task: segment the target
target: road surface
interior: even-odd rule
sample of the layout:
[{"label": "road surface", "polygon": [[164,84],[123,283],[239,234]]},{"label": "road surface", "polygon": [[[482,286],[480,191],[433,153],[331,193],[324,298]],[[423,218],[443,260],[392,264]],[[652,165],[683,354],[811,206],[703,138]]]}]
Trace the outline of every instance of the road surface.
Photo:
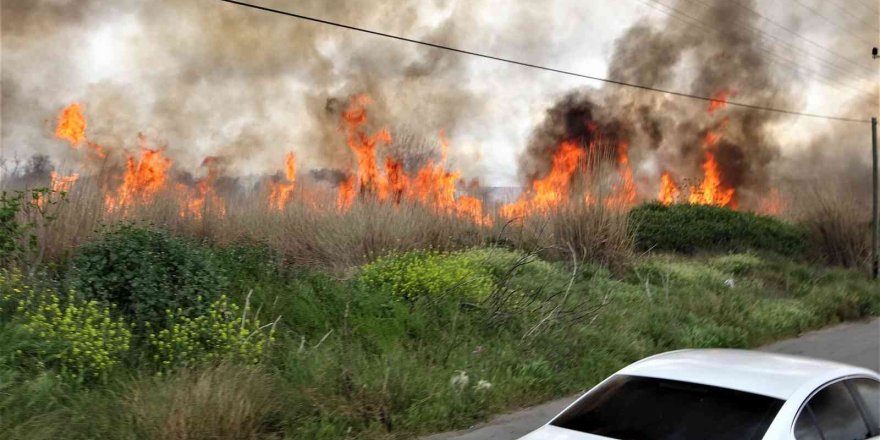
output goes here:
[{"label": "road surface", "polygon": [[[804,334],[799,337],[781,341],[761,348],[759,350],[833,360],[880,371],[880,317],[869,321],[844,324],[829,328]],[[571,396],[513,413],[498,416],[489,422],[465,431],[433,435],[422,440],[515,440],[542,425],[572,402],[578,396]]]}]

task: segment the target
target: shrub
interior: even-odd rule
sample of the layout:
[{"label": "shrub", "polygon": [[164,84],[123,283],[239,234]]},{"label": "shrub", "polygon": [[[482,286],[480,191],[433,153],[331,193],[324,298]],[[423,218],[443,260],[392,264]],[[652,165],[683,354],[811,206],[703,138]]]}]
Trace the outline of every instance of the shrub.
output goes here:
[{"label": "shrub", "polygon": [[274,339],[274,326],[263,327],[258,317],[250,315],[251,311],[248,304],[243,310],[223,296],[210,304],[206,313],[192,318],[188,316],[180,309],[174,311],[166,310],[168,327],[148,334],[148,342],[154,353],[153,358],[159,369],[164,371],[229,358],[246,363],[255,364],[259,362],[266,344]]},{"label": "shrub", "polygon": [[705,251],[737,252],[748,250],[764,250],[792,256],[804,255],[806,245],[804,229],[776,219],[747,212],[734,211],[726,208],[700,205],[680,204],[667,206],[657,203],[640,205],[629,213],[638,248],[646,250],[659,250],[690,253]]},{"label": "shrub", "polygon": [[209,305],[225,287],[226,283],[205,249],[191,242],[164,231],[124,225],[105,232],[95,240],[81,246],[73,258],[73,267],[70,284],[89,299],[94,299],[117,305],[120,311],[129,316],[139,325],[149,322],[154,324],[161,323],[167,318],[166,310],[180,310],[182,314],[191,317],[206,313]]},{"label": "shrub", "polygon": [[390,254],[364,266],[360,274],[360,279],[367,288],[385,293],[397,300],[413,302],[422,297],[436,298],[445,295],[451,295],[468,300],[481,301],[491,293],[493,282],[490,272],[479,263],[479,258],[467,252],[443,253],[431,251],[413,251],[400,254]]},{"label": "shrub", "polygon": [[24,329],[42,341],[29,349],[46,365],[58,368],[62,376],[84,380],[96,379],[108,370],[118,365],[123,354],[129,350],[131,334],[127,324],[123,320],[112,317],[109,310],[94,301],[85,301],[78,299],[72,292],[64,298],[52,291],[37,291],[32,287],[24,287],[17,302],[16,311]]},{"label": "shrub", "polygon": [[256,368],[224,364],[199,371],[184,370],[172,376],[146,380],[134,386],[126,400],[126,407],[147,439],[162,440],[181,440],[202,439],[225,440],[251,440],[280,438],[280,400],[269,376]]}]

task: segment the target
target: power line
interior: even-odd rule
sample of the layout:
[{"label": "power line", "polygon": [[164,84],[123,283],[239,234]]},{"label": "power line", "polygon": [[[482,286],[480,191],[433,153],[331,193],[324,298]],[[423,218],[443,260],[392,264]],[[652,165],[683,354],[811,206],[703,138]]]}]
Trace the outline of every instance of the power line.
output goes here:
[{"label": "power line", "polygon": [[[770,55],[772,61],[788,66],[800,74],[802,69],[811,74],[810,76],[823,82],[839,90],[843,87],[859,93],[870,93],[865,90],[846,84],[827,75],[821,73],[802,65],[791,59],[782,56],[765,47],[759,45],[756,47]],[[669,16],[680,20],[686,23],[698,26],[709,32],[720,33],[718,29],[712,27],[705,24],[699,19],[675,7],[667,5],[658,0],[639,0],[644,4]],[[711,7],[697,0],[692,0],[706,7]],[[654,4],[661,6],[667,10],[662,10],[655,7]],[[752,29],[753,32],[761,33],[760,29]],[[685,17],[692,21],[688,21],[681,17]]]},{"label": "power line", "polygon": [[793,0],[798,4],[812,12],[815,15],[830,24],[845,32],[849,33],[858,39],[864,42],[869,46],[875,44],[867,40],[866,40],[856,33],[845,26],[839,24],[833,21],[829,18],[821,14],[816,8],[811,6],[804,3],[800,0]]},{"label": "power line", "polygon": [[869,120],[801,112],[720,99],[668,90],[573,72],[471,51],[371,30],[272,8],[252,4],[235,0],[219,0],[219,1],[258,10],[351,30],[425,46],[512,64],[571,76],[649,91],[661,93],[698,100],[764,111],[847,122],[864,123],[870,123]]},{"label": "power line", "polygon": [[867,28],[872,29],[873,25],[868,19],[866,15],[859,16],[851,12],[848,8],[846,4],[842,4],[837,0],[830,0],[838,9],[857,23],[862,24],[867,26]]},{"label": "power line", "polygon": [[837,58],[847,62],[872,75],[875,73],[869,69],[864,65],[859,63],[852,59],[839,54],[824,46],[802,35],[788,27],[777,22],[762,14],[754,9],[747,6],[737,0],[732,0],[736,5],[749,11],[755,15],[763,19],[797,38],[798,38],[828,53]]},{"label": "power line", "polygon": [[876,13],[877,11],[877,5],[875,4],[872,6],[863,2],[864,1],[859,0],[855,0],[855,2],[860,4],[870,11],[872,13]]}]

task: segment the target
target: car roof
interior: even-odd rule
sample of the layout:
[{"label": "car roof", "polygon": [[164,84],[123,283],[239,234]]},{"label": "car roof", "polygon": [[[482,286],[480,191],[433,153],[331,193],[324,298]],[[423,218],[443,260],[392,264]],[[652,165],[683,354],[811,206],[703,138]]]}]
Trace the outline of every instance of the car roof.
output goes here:
[{"label": "car roof", "polygon": [[674,380],[701,384],[743,391],[787,400],[799,390],[805,387],[813,388],[830,381],[843,377],[859,375],[865,375],[877,378],[876,374],[869,370],[840,363],[796,356],[735,349],[695,349],[669,352],[646,358],[620,370],[617,374],[631,375]]}]

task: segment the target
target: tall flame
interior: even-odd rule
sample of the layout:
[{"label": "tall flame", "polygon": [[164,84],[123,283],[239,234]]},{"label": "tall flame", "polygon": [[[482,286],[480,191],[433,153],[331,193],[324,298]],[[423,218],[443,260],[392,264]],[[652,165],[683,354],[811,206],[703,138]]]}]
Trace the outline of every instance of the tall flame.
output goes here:
[{"label": "tall flame", "polygon": [[446,169],[444,164],[447,160],[449,144],[444,131],[439,134],[441,149],[441,164],[436,164],[432,159],[412,175],[407,174],[402,161],[390,155],[384,155],[383,167],[379,167],[378,144],[391,144],[392,138],[387,129],[382,129],[371,135],[367,134],[363,128],[368,120],[367,106],[371,101],[367,95],[356,95],[342,114],[342,124],[345,129],[347,145],[355,155],[358,169],[338,186],[337,208],[341,210],[349,209],[357,197],[373,198],[381,202],[399,204],[405,200],[419,203],[428,207],[435,211],[459,216],[481,224],[487,224],[492,221],[483,214],[482,201],[474,197],[457,195],[457,184],[460,179],[460,174]]},{"label": "tall flame", "polygon": [[723,184],[719,167],[714,154],[710,151],[705,151],[705,160],[702,166],[704,176],[702,182],[697,186],[691,187],[691,193],[688,200],[691,204],[711,205],[725,207],[736,207],[736,203],[734,199],[735,193],[735,188],[730,188]]},{"label": "tall flame", "polygon": [[[735,198],[736,190],[730,187],[723,182],[721,170],[714,153],[716,146],[721,138],[720,133],[709,130],[704,137],[704,160],[702,166],[703,178],[700,184],[692,187],[688,200],[692,204],[710,205],[735,208],[738,206]],[[713,98],[719,100],[710,102],[708,112],[711,114],[726,107],[726,99],[734,92],[723,90],[715,94]],[[726,119],[721,122],[722,127],[726,124]]]},{"label": "tall flame", "polygon": [[727,102],[731,97],[736,95],[735,91],[726,89],[718,92],[714,94],[711,98],[712,99],[708,107],[708,112],[710,115],[719,110],[723,109],[727,106]]},{"label": "tall flame", "polygon": [[356,186],[356,176],[352,174],[347,177],[344,181],[340,182],[338,189],[337,204],[337,208],[342,211],[348,210],[352,205],[356,196],[355,184]]},{"label": "tall flame", "polygon": [[136,203],[151,203],[155,195],[166,183],[167,173],[171,166],[171,160],[165,157],[161,150],[148,148],[145,137],[140,135],[138,139],[141,145],[140,158],[136,159],[133,155],[128,155],[122,184],[118,187],[115,194],[109,193],[105,195],[105,206],[108,212],[119,211],[125,212],[126,208]]},{"label": "tall flame", "polygon": [[531,190],[520,197],[516,202],[503,205],[500,209],[500,214],[504,217],[509,219],[537,213],[545,213],[555,208],[568,199],[571,180],[579,165],[583,161],[585,154],[583,149],[579,148],[574,141],[566,141],[561,143],[553,155],[551,169],[545,177],[533,181]]},{"label": "tall flame", "polygon": [[82,106],[78,103],[72,103],[63,109],[58,118],[58,122],[55,131],[55,136],[70,143],[71,148],[77,149],[84,143],[89,146],[93,154],[99,158],[105,158],[106,154],[101,146],[96,143],[89,141],[86,136],[87,121],[84,115]]},{"label": "tall flame", "polygon": [[76,148],[86,140],[85,132],[87,125],[85,117],[82,110],[82,106],[78,103],[72,103],[63,109],[59,117],[55,132],[56,137],[65,140],[71,144],[71,147]]},{"label": "tall flame", "polygon": [[637,195],[632,170],[629,164],[628,143],[620,143],[618,146],[618,163],[621,182],[614,187],[614,194],[606,199],[606,205],[611,206],[624,207],[634,205]]},{"label": "tall flame", "polygon": [[210,211],[223,218],[226,214],[225,201],[215,190],[214,184],[220,176],[219,161],[217,157],[209,156],[203,160],[202,167],[207,168],[207,172],[204,178],[198,180],[193,188],[188,188],[184,185],[178,184],[177,186],[179,190],[183,191],[185,198],[181,205],[180,214],[181,217],[189,216],[195,219],[199,220],[203,218],[205,212]]},{"label": "tall flame", "polygon": [[[50,187],[51,193],[49,197],[55,194],[68,193],[79,177],[79,174],[75,173],[71,175],[63,176],[54,171],[50,173],[51,182],[50,180]],[[45,207],[48,200],[41,195],[36,201],[37,205],[41,208]]]},{"label": "tall flame", "polygon": [[346,135],[347,144],[355,155],[357,163],[357,174],[360,191],[373,194],[378,193],[379,177],[380,173],[377,164],[376,148],[378,143],[390,144],[392,141],[391,136],[387,129],[381,129],[370,136],[361,128],[368,120],[366,106],[372,102],[370,97],[366,95],[358,95],[353,97],[348,107],[343,113],[342,117]]},{"label": "tall flame", "polygon": [[671,205],[677,201],[680,193],[679,189],[673,178],[669,172],[664,171],[661,176],[661,186],[658,198],[661,203],[665,205]]},{"label": "tall flame", "polygon": [[291,196],[296,183],[296,162],[294,152],[289,152],[286,158],[285,165],[285,171],[286,183],[278,182],[271,183],[269,199],[269,204],[271,208],[279,211],[283,211]]}]

